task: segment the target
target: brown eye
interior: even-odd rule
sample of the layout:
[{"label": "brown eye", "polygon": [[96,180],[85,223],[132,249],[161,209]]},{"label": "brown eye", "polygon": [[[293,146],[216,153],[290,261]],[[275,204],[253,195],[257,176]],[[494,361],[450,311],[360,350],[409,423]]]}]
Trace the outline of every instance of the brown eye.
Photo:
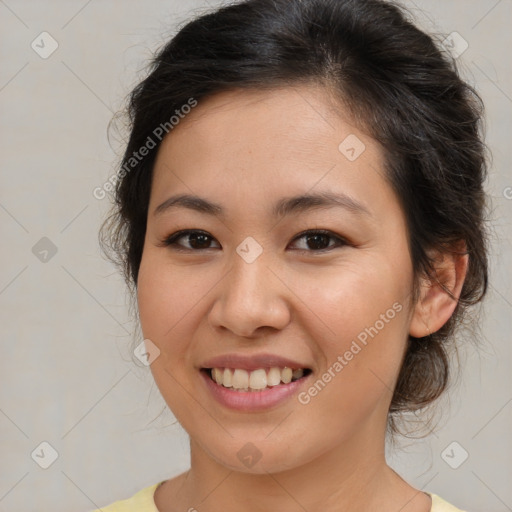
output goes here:
[{"label": "brown eye", "polygon": [[[190,251],[194,252],[204,250],[216,248],[220,248],[220,244],[216,247],[212,246],[212,242],[217,243],[214,237],[205,232],[197,230],[183,230],[173,234],[162,241],[162,246],[167,246],[179,251]],[[325,252],[338,247],[349,245],[347,241],[329,231],[323,230],[308,230],[295,237],[294,241],[303,239],[306,243],[301,247],[294,249],[309,252]],[[187,241],[184,243],[180,242],[183,240]]]},{"label": "brown eye", "polygon": [[[303,250],[311,252],[316,252],[327,251],[336,247],[340,247],[346,245],[348,245],[347,242],[338,236],[328,231],[322,230],[311,230],[302,233],[295,238],[295,240],[305,239],[305,247],[300,248],[297,250]],[[332,240],[335,244],[330,244]]]},{"label": "brown eye", "polygon": [[[215,240],[212,236],[205,232],[194,230],[186,230],[175,233],[163,241],[163,246],[172,246],[178,250],[193,250],[191,251],[203,250],[212,248],[211,243]],[[187,246],[177,242],[184,239],[188,242],[188,246]]]}]

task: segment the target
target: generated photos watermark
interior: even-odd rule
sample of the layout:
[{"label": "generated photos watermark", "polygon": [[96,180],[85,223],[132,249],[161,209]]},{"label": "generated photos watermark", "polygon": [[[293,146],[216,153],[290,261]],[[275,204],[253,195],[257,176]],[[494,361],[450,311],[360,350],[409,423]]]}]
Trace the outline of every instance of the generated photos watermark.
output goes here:
[{"label": "generated photos watermark", "polygon": [[190,113],[199,103],[193,98],[189,98],[186,104],[182,105],[180,109],[175,109],[175,114],[170,117],[169,121],[164,122],[159,125],[153,130],[152,134],[148,136],[144,144],[128,158],[116,174],[111,175],[101,186],[96,187],[93,191],[93,195],[96,199],[101,200],[105,198],[107,194],[113,191],[118,181],[122,179],[132,170],[162,141],[164,137],[174,129],[186,115]]},{"label": "generated photos watermark", "polygon": [[399,302],[395,302],[385,313],[381,314],[378,320],[371,326],[366,328],[357,335],[357,339],[353,340],[349,348],[343,354],[338,356],[336,360],[306,391],[299,393],[298,400],[301,404],[306,405],[325,388],[327,384],[333,380],[349,363],[358,354],[367,346],[370,337],[372,339],[382,331],[389,322],[394,319],[396,315],[402,311],[403,307]]}]

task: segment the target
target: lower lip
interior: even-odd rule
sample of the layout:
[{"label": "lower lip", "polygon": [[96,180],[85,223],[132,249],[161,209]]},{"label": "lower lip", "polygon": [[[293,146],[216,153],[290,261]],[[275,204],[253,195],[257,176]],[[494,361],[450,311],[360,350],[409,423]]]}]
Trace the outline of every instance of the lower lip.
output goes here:
[{"label": "lower lip", "polygon": [[213,397],[221,404],[229,408],[241,411],[259,411],[271,408],[280,405],[296,393],[299,389],[311,375],[311,374],[289,383],[258,391],[250,391],[246,392],[238,391],[220,385],[213,381],[205,371],[199,371]]}]

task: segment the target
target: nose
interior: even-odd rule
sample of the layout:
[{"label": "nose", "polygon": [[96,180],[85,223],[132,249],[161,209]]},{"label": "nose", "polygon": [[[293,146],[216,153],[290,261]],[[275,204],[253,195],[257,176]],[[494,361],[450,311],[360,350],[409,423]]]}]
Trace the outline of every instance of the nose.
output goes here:
[{"label": "nose", "polygon": [[275,267],[270,264],[263,255],[251,263],[247,263],[236,252],[233,257],[233,264],[230,270],[218,286],[214,304],[209,313],[209,324],[216,329],[227,329],[237,336],[250,338],[261,336],[270,330],[282,330],[289,324],[291,318],[290,307],[288,299],[291,292],[279,277],[279,273]]}]

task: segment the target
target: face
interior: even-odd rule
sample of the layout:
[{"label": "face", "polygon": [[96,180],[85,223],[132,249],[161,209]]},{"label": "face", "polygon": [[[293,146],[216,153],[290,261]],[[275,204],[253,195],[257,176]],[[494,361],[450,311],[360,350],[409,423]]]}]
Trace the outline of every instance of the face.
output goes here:
[{"label": "face", "polygon": [[382,151],[377,143],[352,125],[340,109],[334,109],[321,89],[304,87],[261,92],[228,92],[202,101],[163,141],[155,164],[144,247],[138,282],[138,304],[143,335],[160,351],[150,368],[167,404],[204,457],[229,468],[252,473],[293,469],[327,454],[355,452],[365,445],[383,445],[387,412],[405,348],[411,317],[412,267],[403,212],[392,189],[384,177]]}]

